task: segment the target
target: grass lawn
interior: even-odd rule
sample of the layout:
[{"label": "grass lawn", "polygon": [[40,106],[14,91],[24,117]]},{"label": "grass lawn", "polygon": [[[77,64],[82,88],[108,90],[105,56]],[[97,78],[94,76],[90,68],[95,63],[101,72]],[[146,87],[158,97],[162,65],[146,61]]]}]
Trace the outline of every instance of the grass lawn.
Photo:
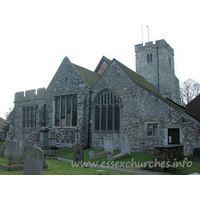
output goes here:
[{"label": "grass lawn", "polygon": [[[48,164],[49,169],[47,170],[43,170],[42,173],[44,175],[93,175],[97,174],[108,175],[115,175],[119,174],[124,175],[128,174],[131,175],[128,173],[122,172],[106,169],[91,167],[72,167],[72,164],[69,162],[58,160],[50,159],[46,159],[46,163]],[[141,162],[139,163],[144,162],[151,161],[153,157],[153,154],[149,153],[141,152],[132,152],[130,157],[127,157],[120,160],[120,162],[131,162],[132,159],[135,163]],[[187,167],[187,165],[178,168],[180,174],[190,174],[195,172],[200,173],[200,162],[192,161],[192,165],[191,167]],[[107,158],[101,158],[97,160],[93,160],[91,161],[89,158],[89,152],[93,150],[95,154],[103,151],[104,150],[94,149],[85,149],[84,152],[84,162],[86,162],[90,161],[95,163],[98,162],[99,166],[102,162],[105,162],[104,166],[107,162]],[[73,150],[74,149],[60,148],[57,152],[57,156],[60,157],[73,160],[74,155]],[[23,174],[23,170],[15,171],[5,171],[1,169],[0,170],[0,175],[21,175]],[[9,160],[5,158],[0,156],[0,164],[3,165],[7,165],[9,162]],[[115,155],[120,153],[120,151],[115,150],[114,153]],[[142,171],[142,168],[138,168],[134,166],[133,169],[141,169]],[[116,163],[117,161],[113,162]],[[106,171],[101,171],[104,170]]]},{"label": "grass lawn", "polygon": [[[131,175],[128,173],[111,170],[106,169],[105,170],[106,171],[100,171],[105,169],[99,168],[81,167],[75,167],[73,168],[70,162],[63,161],[59,160],[50,159],[46,159],[46,164],[47,162],[49,170],[44,170],[42,171],[42,175]],[[0,169],[0,175],[23,175],[23,170],[13,171],[7,171]],[[0,164],[3,165],[7,165],[9,162],[9,160],[1,156],[0,157]]]},{"label": "grass lawn", "polygon": [[[131,156],[126,158],[121,159],[120,161],[122,162],[126,161],[124,162],[132,161],[130,160],[134,159],[133,161],[137,163],[137,164],[143,162],[151,161],[153,157],[153,155],[152,153],[140,152],[131,152]],[[179,172],[179,174],[187,175],[189,174],[196,173],[194,172],[200,173],[200,162],[190,160],[188,160],[192,162],[192,166],[191,167],[187,167],[187,164],[184,165],[184,167],[177,167]],[[73,155],[74,157],[73,150],[73,149],[60,148],[60,150],[58,150],[57,155],[59,157],[65,158],[73,160]],[[91,161],[89,158],[89,153],[90,151],[94,151],[95,154],[103,151],[104,150],[96,149],[85,149],[84,152],[84,162]],[[104,161],[105,162],[107,162],[107,158],[101,158],[97,160],[92,160],[92,162],[94,162],[98,161],[99,165],[100,164]],[[119,154],[120,152],[119,150],[115,150],[114,153],[114,155]],[[138,169],[143,170],[142,168],[133,167],[133,169]]]}]

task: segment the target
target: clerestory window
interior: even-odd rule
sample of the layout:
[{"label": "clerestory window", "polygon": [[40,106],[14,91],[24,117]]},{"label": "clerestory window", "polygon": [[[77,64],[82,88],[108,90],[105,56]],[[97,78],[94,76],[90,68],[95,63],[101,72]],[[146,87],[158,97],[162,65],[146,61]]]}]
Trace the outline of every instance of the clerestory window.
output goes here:
[{"label": "clerestory window", "polygon": [[110,91],[109,90],[105,90],[99,94],[96,98],[94,102],[94,129],[97,130],[106,130],[110,131],[119,130],[120,128],[120,102],[118,98]]}]

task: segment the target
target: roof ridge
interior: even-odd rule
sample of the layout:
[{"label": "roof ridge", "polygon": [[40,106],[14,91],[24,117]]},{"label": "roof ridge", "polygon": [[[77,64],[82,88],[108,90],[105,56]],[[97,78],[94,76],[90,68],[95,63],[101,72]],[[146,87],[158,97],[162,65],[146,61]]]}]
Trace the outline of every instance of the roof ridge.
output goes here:
[{"label": "roof ridge", "polygon": [[109,65],[110,65],[112,61],[106,57],[104,56],[103,55],[99,62],[97,66],[94,71],[95,72],[97,72],[99,69],[103,62],[104,61],[106,61],[109,67]]},{"label": "roof ridge", "polygon": [[[122,70],[128,75],[130,79],[141,86],[147,90],[152,92],[157,95],[162,97],[162,95],[157,91],[155,87],[142,76],[137,73],[120,62],[116,59],[115,58],[112,60],[119,64],[120,67],[121,65]],[[129,73],[133,73],[131,74]],[[131,76],[132,75],[133,75],[133,76]],[[134,76],[136,76],[134,77],[133,77]]]},{"label": "roof ridge", "polygon": [[90,88],[92,88],[98,80],[100,76],[99,74],[88,69],[80,66],[76,64],[72,63],[71,64],[76,70],[83,80],[87,85]]}]

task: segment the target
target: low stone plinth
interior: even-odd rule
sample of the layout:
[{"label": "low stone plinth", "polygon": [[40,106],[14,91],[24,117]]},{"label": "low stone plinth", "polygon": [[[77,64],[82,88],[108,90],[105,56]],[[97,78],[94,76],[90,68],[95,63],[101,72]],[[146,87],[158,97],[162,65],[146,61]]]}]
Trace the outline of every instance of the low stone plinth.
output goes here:
[{"label": "low stone plinth", "polygon": [[23,161],[19,162],[21,161],[15,161],[17,162],[12,161],[11,163],[10,161],[8,165],[0,165],[0,169],[2,169],[8,171],[23,170],[24,168],[24,162]]},{"label": "low stone plinth", "polygon": [[[0,165],[0,169],[2,169],[8,171],[25,170],[24,169],[24,161],[12,161],[11,163],[10,161],[8,165]],[[43,168],[41,169],[48,169],[48,165],[46,163],[44,158],[43,161]]]},{"label": "low stone plinth", "polygon": [[162,158],[166,160],[170,159],[174,159],[179,160],[183,159],[184,156],[183,151],[183,145],[165,145],[161,146],[158,146],[154,147],[154,157],[158,158]]},{"label": "low stone plinth", "polygon": [[97,159],[105,157],[107,157],[108,154],[112,154],[108,151],[106,151],[95,154],[94,153],[92,150],[90,153],[89,151],[89,156],[91,160],[93,159]]},{"label": "low stone plinth", "polygon": [[161,146],[158,146],[154,147],[154,156],[152,160],[151,161],[151,166],[149,165],[148,164],[146,168],[154,171],[173,171],[173,173],[179,173],[178,170],[178,169],[174,164],[174,162],[184,159],[183,149],[183,145],[165,145]]},{"label": "low stone plinth", "polygon": [[129,154],[127,153],[121,153],[114,156],[113,154],[108,154],[107,157],[107,161],[113,161],[121,159],[128,157],[129,157]]}]

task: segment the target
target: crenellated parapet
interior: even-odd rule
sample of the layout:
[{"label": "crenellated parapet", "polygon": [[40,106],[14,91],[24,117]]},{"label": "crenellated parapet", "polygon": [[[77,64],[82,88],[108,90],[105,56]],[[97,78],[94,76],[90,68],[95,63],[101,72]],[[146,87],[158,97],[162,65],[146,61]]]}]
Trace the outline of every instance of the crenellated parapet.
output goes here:
[{"label": "crenellated parapet", "polygon": [[163,47],[167,48],[168,51],[173,55],[174,55],[174,51],[172,47],[171,47],[164,39],[160,40],[155,41],[155,45],[152,41],[150,42],[145,43],[145,45],[141,44],[135,45],[135,52],[139,52],[140,51],[144,48],[153,47]]},{"label": "crenellated parapet", "polygon": [[46,89],[44,88],[38,88],[37,91],[37,93],[35,89],[31,90],[23,91],[15,93],[15,102],[20,101],[34,100],[41,99],[45,97]]}]

